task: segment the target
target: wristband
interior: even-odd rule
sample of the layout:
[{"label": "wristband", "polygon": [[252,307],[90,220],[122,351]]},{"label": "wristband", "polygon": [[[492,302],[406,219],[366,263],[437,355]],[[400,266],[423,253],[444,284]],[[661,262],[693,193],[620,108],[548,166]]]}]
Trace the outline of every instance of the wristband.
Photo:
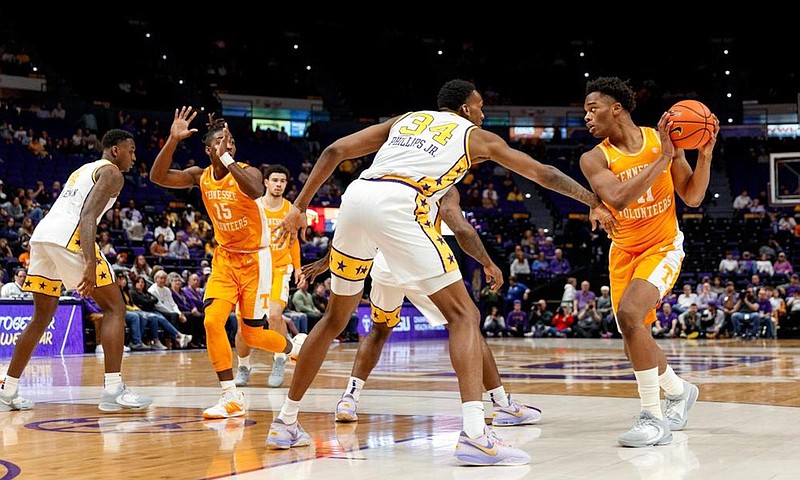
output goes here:
[{"label": "wristband", "polygon": [[226,168],[228,167],[235,162],[234,158],[227,152],[226,152],[218,158]]}]

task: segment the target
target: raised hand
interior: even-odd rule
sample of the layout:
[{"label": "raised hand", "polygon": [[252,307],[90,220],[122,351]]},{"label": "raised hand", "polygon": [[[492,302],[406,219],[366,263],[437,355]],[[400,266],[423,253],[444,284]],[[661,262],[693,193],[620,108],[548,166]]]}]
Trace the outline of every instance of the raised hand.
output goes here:
[{"label": "raised hand", "polygon": [[170,129],[170,135],[179,140],[187,138],[198,131],[196,128],[189,128],[189,124],[193,121],[197,114],[191,106],[185,106],[175,110],[173,123]]}]

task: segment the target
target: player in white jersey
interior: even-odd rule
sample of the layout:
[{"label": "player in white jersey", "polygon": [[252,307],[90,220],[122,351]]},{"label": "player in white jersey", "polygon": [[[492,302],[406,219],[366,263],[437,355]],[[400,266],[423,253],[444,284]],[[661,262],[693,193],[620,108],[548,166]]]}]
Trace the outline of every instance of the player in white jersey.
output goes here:
[{"label": "player in white jersey", "polygon": [[[368,377],[380,358],[381,352],[393,329],[400,321],[400,312],[405,296],[418,308],[432,326],[448,325],[446,319],[431,300],[417,291],[414,286],[400,284],[395,280],[382,252],[378,251],[369,274],[372,281],[370,295],[372,327],[364,339],[359,345],[348,384],[337,405],[335,416],[336,422],[353,422],[358,420],[356,412],[361,391]],[[430,211],[438,226],[440,220],[450,228],[462,250],[482,264],[488,282],[493,291],[498,291],[504,282],[502,272],[491,259],[474,227],[465,219],[460,207],[460,196],[457,188],[451,188],[434,208]],[[481,343],[484,368],[483,382],[494,407],[492,426],[514,426],[534,424],[541,419],[541,410],[514,400],[506,393],[492,352],[485,340]],[[323,258],[302,268],[302,273],[310,282],[318,275],[328,270],[328,258]]]},{"label": "player in white jersey", "polygon": [[123,350],[126,308],[111,267],[96,243],[96,229],[101,216],[114,204],[124,184],[123,172],[129,171],[135,159],[135,144],[132,134],[120,129],[111,129],[102,138],[103,153],[101,159],[84,165],[71,174],[58,198],[49,212],[36,227],[31,237],[30,264],[23,290],[33,292],[34,314],[18,340],[6,376],[0,386],[0,411],[32,409],[34,403],[18,395],[18,382],[39,340],[55,314],[63,286],[68,290],[75,289],[84,297],[91,296],[103,310],[104,317],[101,326],[101,341],[104,347],[105,376],[103,393],[98,407],[103,413],[145,408],[153,402],[151,398],[134,394],[122,381],[121,366]]},{"label": "player in white jersey", "polygon": [[300,401],[314,379],[326,355],[328,345],[344,327],[360,301],[364,281],[377,250],[382,252],[396,280],[402,284],[414,284],[420,293],[429,297],[448,322],[450,358],[458,379],[462,403],[463,427],[456,449],[456,457],[460,462],[478,465],[519,465],[531,462],[528,454],[501,441],[484,422],[482,362],[475,362],[482,349],[478,310],[464,286],[455,257],[429,217],[430,206],[463,177],[471,166],[490,159],[542,185],[591,206],[590,219],[612,230],[614,217],[594,194],[554,167],[542,164],[525,154],[512,148],[498,135],[481,129],[483,99],[472,83],[462,80],[452,80],[444,85],[438,95],[438,111],[419,111],[392,118],[337,140],[323,151],[285,220],[276,229],[279,236],[294,235],[305,226],[305,211],[314,194],[341,162],[378,151],[372,165],[348,186],[343,196],[338,220],[331,247],[332,292],[326,312],[307,338],[307,346],[299,356],[286,401],[270,429],[266,446],[276,448],[308,445],[310,439],[297,422]]}]

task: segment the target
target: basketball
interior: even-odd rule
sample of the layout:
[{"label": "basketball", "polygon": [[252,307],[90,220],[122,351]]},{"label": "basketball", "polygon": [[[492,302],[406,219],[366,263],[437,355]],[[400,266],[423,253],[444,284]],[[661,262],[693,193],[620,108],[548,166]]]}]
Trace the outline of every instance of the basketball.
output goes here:
[{"label": "basketball", "polygon": [[695,100],[681,100],[668,109],[671,114],[672,125],[669,131],[669,135],[675,147],[689,150],[699,148],[712,138],[715,126],[711,111],[706,105],[699,101]]}]

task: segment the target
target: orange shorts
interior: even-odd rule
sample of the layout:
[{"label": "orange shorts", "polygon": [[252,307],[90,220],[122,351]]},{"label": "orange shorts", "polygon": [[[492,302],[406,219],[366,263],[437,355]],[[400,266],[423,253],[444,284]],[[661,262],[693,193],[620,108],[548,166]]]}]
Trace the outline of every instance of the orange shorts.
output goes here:
[{"label": "orange shorts", "polygon": [[[609,262],[610,294],[614,311],[618,311],[619,302],[628,284],[635,278],[644,280],[655,286],[658,290],[660,299],[664,297],[673,287],[679,275],[684,254],[681,241],[673,243],[664,243],[654,246],[642,253],[636,254],[629,253],[612,246],[609,252]],[[653,309],[645,316],[644,323],[650,326],[656,319],[656,309],[659,305],[653,305]]]},{"label": "orange shorts", "polygon": [[253,253],[242,253],[234,252],[217,247],[212,260],[212,272],[206,285],[204,299],[205,303],[215,299],[225,300],[237,306],[237,312],[243,319],[254,320],[263,320],[268,314],[268,306],[272,284],[272,272],[270,248],[265,248]]}]

